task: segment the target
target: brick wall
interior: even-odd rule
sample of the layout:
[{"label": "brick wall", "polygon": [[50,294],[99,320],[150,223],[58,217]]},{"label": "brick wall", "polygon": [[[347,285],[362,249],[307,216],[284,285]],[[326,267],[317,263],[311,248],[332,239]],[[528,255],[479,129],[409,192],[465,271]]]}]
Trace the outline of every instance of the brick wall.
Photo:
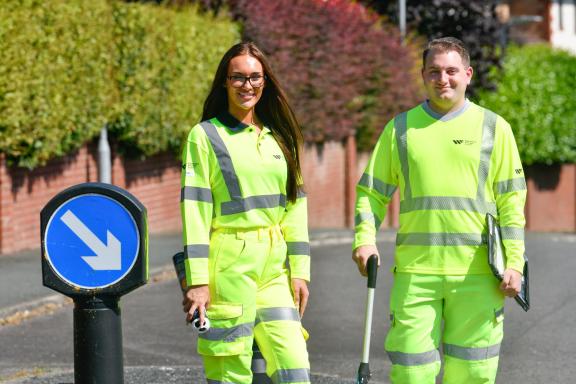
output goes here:
[{"label": "brick wall", "polygon": [[[97,144],[92,143],[71,154],[32,171],[7,167],[3,158],[0,154],[0,254],[40,247],[40,228],[39,212],[51,198],[66,188],[81,183],[98,181]],[[369,157],[367,153],[356,153],[354,140],[352,138],[343,143],[335,142],[327,143],[322,146],[307,146],[303,154],[303,171],[308,195],[310,228],[333,228],[352,227],[353,220],[354,187],[363,172]],[[112,182],[133,194],[146,206],[150,233],[181,230],[179,206],[180,192],[180,164],[172,154],[163,154],[143,160],[126,160],[114,155],[112,167]],[[528,197],[526,208],[528,229],[539,231],[576,231],[576,164],[545,167],[527,167]],[[382,227],[398,227],[399,197],[396,191]]]}]

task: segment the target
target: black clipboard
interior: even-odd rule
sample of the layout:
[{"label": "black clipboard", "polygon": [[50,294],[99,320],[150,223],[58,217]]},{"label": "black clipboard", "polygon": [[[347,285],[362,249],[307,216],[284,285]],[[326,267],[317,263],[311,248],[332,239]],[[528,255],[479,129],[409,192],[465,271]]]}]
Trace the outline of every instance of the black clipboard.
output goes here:
[{"label": "black clipboard", "polygon": [[[503,278],[505,267],[506,256],[505,255],[505,250],[503,246],[500,228],[496,220],[489,212],[486,216],[486,221],[488,232],[488,263],[494,275],[501,281]],[[524,311],[528,311],[530,307],[529,290],[529,278],[528,259],[524,253],[524,258],[525,262],[524,266],[520,293],[514,297],[515,301],[521,306]]]}]

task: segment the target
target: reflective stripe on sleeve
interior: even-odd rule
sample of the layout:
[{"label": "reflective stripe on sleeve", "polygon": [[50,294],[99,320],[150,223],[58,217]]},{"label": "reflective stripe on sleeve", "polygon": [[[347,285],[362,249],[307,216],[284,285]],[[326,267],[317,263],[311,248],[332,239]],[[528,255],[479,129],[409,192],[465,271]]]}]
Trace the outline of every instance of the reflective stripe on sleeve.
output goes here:
[{"label": "reflective stripe on sleeve", "polygon": [[376,229],[379,229],[381,222],[372,212],[359,212],[355,217],[355,226],[356,226],[365,221],[367,221],[371,223],[375,226]]},{"label": "reflective stripe on sleeve", "polygon": [[470,245],[479,246],[487,243],[484,235],[473,233],[432,233],[420,232],[418,233],[398,233],[396,239],[396,245],[410,245],[433,246],[457,246]]},{"label": "reflective stripe on sleeve", "polygon": [[279,369],[272,375],[271,379],[274,384],[288,383],[309,382],[310,380],[310,373],[309,369],[305,368],[296,368],[294,369]]},{"label": "reflective stripe on sleeve", "polygon": [[495,189],[497,194],[503,194],[527,189],[525,180],[522,176],[522,178],[515,178],[498,182],[495,185]]},{"label": "reflective stripe on sleeve", "polygon": [[443,344],[443,351],[445,355],[457,358],[463,360],[473,361],[476,360],[484,360],[499,356],[499,354],[501,343],[485,347],[464,347],[458,346],[451,344]]},{"label": "reflective stripe on sleeve", "polygon": [[181,201],[187,200],[207,202],[212,204],[212,194],[210,189],[208,188],[186,186],[181,189]]},{"label": "reflective stripe on sleeve", "polygon": [[239,325],[228,328],[216,328],[212,327],[205,333],[199,334],[198,337],[206,340],[215,341],[232,342],[241,337],[252,336],[254,323],[244,323]]},{"label": "reflective stripe on sleeve", "polygon": [[366,173],[364,173],[360,179],[358,184],[375,190],[384,196],[390,198],[393,194],[396,191],[397,187],[393,185],[385,183],[382,181]]},{"label": "reflective stripe on sleeve", "polygon": [[503,227],[499,228],[501,229],[502,240],[520,240],[524,241],[524,229],[522,228],[510,227]]},{"label": "reflective stripe on sleeve", "polygon": [[266,308],[258,309],[256,315],[256,319],[255,326],[261,322],[280,321],[300,321],[299,313],[296,308],[290,307],[274,307],[272,308]]},{"label": "reflective stripe on sleeve", "polygon": [[441,361],[440,360],[439,350],[435,349],[430,351],[419,353],[407,353],[395,351],[386,351],[392,364],[406,366],[415,366],[429,364]]},{"label": "reflective stripe on sleeve", "polygon": [[205,244],[190,244],[184,246],[184,252],[187,258],[208,258],[209,254],[209,245]]},{"label": "reflective stripe on sleeve", "polygon": [[308,242],[287,242],[288,255],[310,255],[310,246]]}]

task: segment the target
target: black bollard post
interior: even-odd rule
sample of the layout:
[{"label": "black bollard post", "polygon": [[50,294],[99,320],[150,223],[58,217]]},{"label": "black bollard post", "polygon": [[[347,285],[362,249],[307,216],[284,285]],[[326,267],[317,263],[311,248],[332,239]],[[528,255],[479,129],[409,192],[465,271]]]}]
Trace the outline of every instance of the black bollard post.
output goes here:
[{"label": "black bollard post", "polygon": [[121,319],[121,312],[119,306],[119,298],[115,296],[93,297],[84,297],[75,297],[74,320],[74,370],[75,384],[123,384],[124,380],[123,373],[123,357]]}]

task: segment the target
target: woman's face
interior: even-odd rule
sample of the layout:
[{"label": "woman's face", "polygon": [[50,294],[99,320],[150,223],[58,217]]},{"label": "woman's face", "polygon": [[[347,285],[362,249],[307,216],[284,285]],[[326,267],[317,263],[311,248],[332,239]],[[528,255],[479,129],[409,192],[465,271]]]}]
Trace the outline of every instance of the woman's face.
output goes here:
[{"label": "woman's face", "polygon": [[264,74],[262,65],[259,60],[249,55],[245,54],[233,58],[229,63],[226,83],[226,87],[228,99],[229,111],[232,115],[243,115],[248,111],[252,110],[260,99],[264,85]]}]

